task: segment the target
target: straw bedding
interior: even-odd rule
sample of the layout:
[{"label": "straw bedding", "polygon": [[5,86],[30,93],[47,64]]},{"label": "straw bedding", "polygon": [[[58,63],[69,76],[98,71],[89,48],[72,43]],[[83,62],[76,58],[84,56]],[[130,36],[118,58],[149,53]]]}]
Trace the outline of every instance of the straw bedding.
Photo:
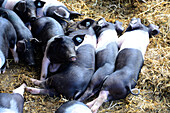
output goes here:
[{"label": "straw bedding", "polygon": [[[137,18],[141,18],[142,22],[146,25],[151,23],[159,26],[160,34],[151,38],[150,39],[150,43],[145,54],[144,65],[139,76],[139,80],[137,82],[137,86],[141,91],[140,95],[136,96],[129,94],[125,99],[114,101],[104,103],[100,108],[98,112],[101,113],[124,112],[157,112],[166,113],[170,112],[170,50],[170,2],[167,0],[146,0],[147,3],[140,3],[136,0],[72,0],[61,0],[69,9],[83,14],[85,15],[74,20],[77,21],[87,18],[92,18],[97,20],[103,16],[107,21],[112,22],[116,20],[123,22],[123,26],[126,28],[131,18],[135,17]],[[13,58],[8,58],[8,63],[9,67],[4,74],[0,75],[0,93],[12,93],[12,90],[19,86],[23,83],[23,75],[39,79],[40,75],[41,62],[40,57],[36,57],[37,66],[33,67],[29,67],[22,63],[18,64],[14,64]],[[38,95],[32,95],[26,92],[24,94],[25,99],[24,108],[24,113],[53,113],[63,102],[68,101],[63,97],[53,97]],[[35,87],[31,83],[26,85]]]}]

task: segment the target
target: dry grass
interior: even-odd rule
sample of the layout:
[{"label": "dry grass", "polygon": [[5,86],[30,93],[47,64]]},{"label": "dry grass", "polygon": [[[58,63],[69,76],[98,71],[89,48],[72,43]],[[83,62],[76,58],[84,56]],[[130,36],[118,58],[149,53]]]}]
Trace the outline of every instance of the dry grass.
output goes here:
[{"label": "dry grass", "polygon": [[[150,39],[150,43],[147,49],[145,56],[145,60],[144,65],[139,76],[138,83],[136,87],[142,90],[139,96],[129,95],[124,99],[116,101],[106,102],[101,106],[98,113],[126,112],[157,112],[166,113],[170,112],[170,50],[170,2],[167,0],[146,0],[148,3],[140,3],[136,0],[97,0],[97,4],[95,4],[96,0],[61,0],[70,9],[84,14],[86,14],[75,21],[81,20],[85,18],[92,18],[97,20],[103,16],[107,21],[112,22],[116,20],[123,22],[123,26],[126,28],[131,18],[136,17],[142,19],[142,23],[146,25],[150,23],[160,26],[160,34]],[[1,80],[0,82],[1,86],[0,88],[0,92],[4,92],[11,93],[12,90],[22,84],[23,82],[22,76],[24,75],[29,76],[35,78],[39,78],[40,74],[40,68],[41,63],[35,68],[31,68],[26,66],[22,64],[17,65],[12,62],[14,60],[8,59],[9,63],[9,67],[5,73],[0,76]],[[24,94],[25,98],[24,109],[24,113],[53,113],[62,103],[66,101],[64,98],[55,97],[53,98],[48,96],[32,95],[26,92]],[[30,86],[32,85],[28,84]]]}]

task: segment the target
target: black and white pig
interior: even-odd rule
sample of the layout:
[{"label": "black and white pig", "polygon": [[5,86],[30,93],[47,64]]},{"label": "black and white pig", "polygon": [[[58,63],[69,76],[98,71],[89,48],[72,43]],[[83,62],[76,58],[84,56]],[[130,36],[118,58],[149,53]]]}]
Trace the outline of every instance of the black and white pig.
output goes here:
[{"label": "black and white pig", "polygon": [[83,15],[79,13],[74,11],[70,11],[63,3],[56,0],[36,0],[35,3],[35,4],[37,8],[37,17],[47,16],[51,17],[55,19],[61,24],[64,29],[67,27],[69,21],[70,23],[71,19],[73,19],[77,17]]},{"label": "black and white pig", "polygon": [[92,112],[84,103],[77,101],[74,100],[66,102],[59,107],[55,113],[92,113]]},{"label": "black and white pig", "polygon": [[21,86],[15,89],[14,89],[12,94],[6,93],[0,93],[0,112],[3,113],[23,113],[24,100],[24,96],[23,96],[26,85],[23,83]]},{"label": "black and white pig", "polygon": [[33,94],[47,94],[52,95],[50,94],[60,95],[60,94],[69,99],[73,98],[74,99],[78,99],[78,98],[85,90],[90,81],[91,78],[94,72],[95,64],[95,56],[96,40],[96,36],[94,32],[92,27],[87,28],[89,29],[82,29],[84,30],[79,29],[69,34],[69,36],[73,38],[73,40],[77,40],[78,42],[83,40],[83,41],[80,45],[76,46],[76,50],[77,58],[75,62],[70,62],[60,66],[61,70],[55,74],[49,77],[44,81],[37,80],[35,79],[29,79],[36,85],[38,85],[44,88],[45,89],[40,89],[29,87],[26,88],[26,92],[27,91]]},{"label": "black and white pig", "polygon": [[34,52],[34,44],[35,46],[36,42],[38,42],[36,38],[33,38],[31,31],[27,28],[23,22],[15,12],[11,10],[3,8],[0,8],[0,16],[1,16],[7,19],[11,22],[15,29],[17,36],[17,51],[19,55],[19,58],[24,60],[27,64],[31,66],[31,65],[35,65]]},{"label": "black and white pig", "polygon": [[[144,55],[147,47],[149,43],[149,37],[151,37],[151,35],[155,35],[159,33],[158,27],[152,24],[151,24],[147,27],[142,24],[140,19],[138,18],[133,18],[130,23],[125,33],[121,36],[120,37],[118,41],[118,45],[120,48],[119,52],[116,59],[115,66],[115,71],[111,74],[108,77],[104,82],[101,90],[98,97],[92,101],[86,104],[92,109],[93,113],[97,113],[98,108],[107,100],[113,100],[122,99],[124,98],[130,93],[137,95],[140,93],[139,89],[136,89],[135,86],[138,79],[138,76],[142,67],[144,60]],[[133,91],[137,90],[138,92],[136,93]]]},{"label": "black and white pig", "polygon": [[96,33],[97,38],[96,55],[96,70],[92,78],[88,87],[85,92],[79,99],[81,101],[85,100],[99,91],[102,86],[103,83],[107,76],[113,72],[115,67],[115,62],[118,51],[118,47],[117,42],[118,38],[118,34],[120,34],[123,32],[124,28],[122,27],[122,23],[118,21],[115,22],[115,24],[108,22],[103,18],[102,18],[97,21],[95,27],[94,25],[94,29]]},{"label": "black and white pig", "polygon": [[24,23],[26,23],[32,21],[36,19],[36,7],[34,3],[34,0],[3,0],[3,2],[2,7],[5,8],[12,10],[17,13],[17,15],[21,18]]},{"label": "black and white pig", "polygon": [[75,45],[73,41],[70,37],[64,35],[64,32],[60,24],[54,19],[50,17],[42,17],[38,19],[31,23],[33,36],[36,36],[40,42],[41,43],[44,54],[43,60],[42,61],[41,76],[40,80],[45,80],[45,79],[47,76],[48,70],[48,66],[50,70],[50,72],[55,72],[60,66],[60,64],[72,61],[75,61],[76,59]]},{"label": "black and white pig", "polygon": [[7,64],[6,60],[8,57],[8,53],[9,47],[11,51],[14,58],[15,63],[18,63],[19,60],[18,55],[16,51],[16,43],[17,39],[16,32],[13,26],[12,25],[7,19],[0,17],[0,29],[1,27],[0,34],[0,73],[4,73],[6,68],[6,62]]}]

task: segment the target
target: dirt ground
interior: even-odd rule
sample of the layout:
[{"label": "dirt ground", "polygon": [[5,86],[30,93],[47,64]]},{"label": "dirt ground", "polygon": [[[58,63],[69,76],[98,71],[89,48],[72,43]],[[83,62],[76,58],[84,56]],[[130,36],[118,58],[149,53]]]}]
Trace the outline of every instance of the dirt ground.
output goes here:
[{"label": "dirt ground", "polygon": [[[135,17],[137,18],[141,18],[142,22],[146,25],[151,23],[159,26],[160,34],[151,38],[150,39],[150,43],[145,54],[144,65],[139,76],[136,88],[140,89],[141,92],[140,95],[136,96],[130,94],[124,99],[104,103],[99,109],[98,113],[129,112],[151,112],[166,113],[170,112],[170,50],[170,2],[167,0],[146,0],[147,3],[140,3],[136,0],[75,0],[60,0],[71,10],[84,14],[85,15],[75,20],[76,21],[81,20],[87,18],[92,18],[97,20],[103,16],[107,21],[112,22],[116,20],[123,22],[123,26],[126,28],[131,18]],[[36,61],[37,65],[35,67],[31,67],[27,66],[23,63],[15,64],[12,58],[8,58],[8,65],[9,67],[4,74],[1,74],[0,79],[0,93],[12,93],[12,90],[16,88],[22,84],[24,75],[35,78],[39,79],[40,75],[41,61],[41,57],[36,57]],[[25,99],[24,108],[24,113],[51,113],[55,112],[60,105],[67,100],[65,98],[44,96],[40,95],[32,95],[26,92],[24,94]],[[35,87],[31,83],[26,85]]]}]

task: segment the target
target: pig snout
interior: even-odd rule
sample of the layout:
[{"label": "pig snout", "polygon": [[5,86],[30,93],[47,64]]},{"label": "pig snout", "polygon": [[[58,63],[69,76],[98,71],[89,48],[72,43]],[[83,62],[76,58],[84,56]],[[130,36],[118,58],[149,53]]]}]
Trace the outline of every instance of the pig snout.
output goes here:
[{"label": "pig snout", "polygon": [[77,57],[76,59],[76,56],[70,56],[69,61],[76,61]]},{"label": "pig snout", "polygon": [[37,17],[33,16],[29,18],[31,19],[30,20],[31,22],[36,20],[36,18]]}]

